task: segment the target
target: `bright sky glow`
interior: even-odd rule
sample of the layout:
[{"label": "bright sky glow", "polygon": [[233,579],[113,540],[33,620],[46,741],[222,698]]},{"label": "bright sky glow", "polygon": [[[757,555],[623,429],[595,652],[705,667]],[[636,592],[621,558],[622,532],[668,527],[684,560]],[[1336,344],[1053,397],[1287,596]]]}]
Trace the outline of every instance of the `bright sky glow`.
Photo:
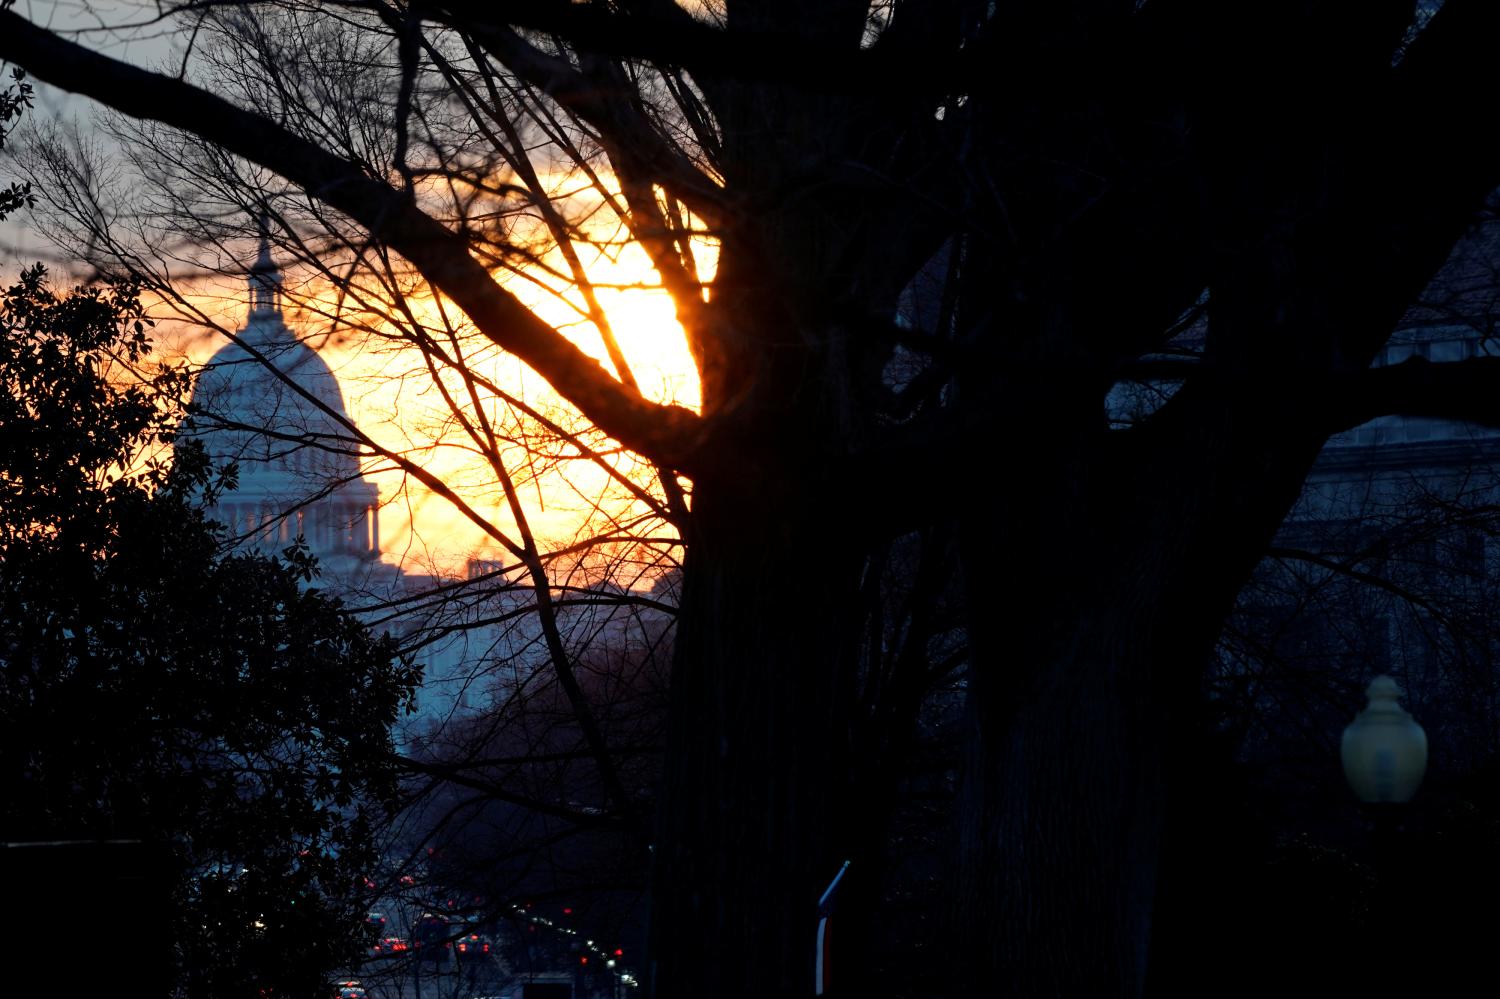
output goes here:
[{"label": "bright sky glow", "polygon": [[[310,308],[287,307],[287,323],[309,340],[338,377],[348,412],[358,427],[388,449],[417,453],[420,464],[457,492],[479,514],[514,537],[514,523],[494,473],[471,439],[453,423],[451,410],[426,369],[420,353],[358,335],[327,337],[328,319],[315,313],[325,295],[315,295]],[[631,244],[605,254],[587,246],[577,248],[642,392],[654,400],[696,408],[699,402],[697,375],[673,306],[642,249]],[[551,464],[531,457],[518,445],[504,451],[505,464],[515,479],[532,529],[546,549],[641,514],[645,509],[593,462],[575,459],[567,447],[546,449],[571,458]],[[380,546],[387,559],[411,570],[434,568],[459,573],[469,557],[500,558],[504,549],[449,502],[377,459],[366,463],[366,474],[380,486],[383,503]],[[570,427],[580,419],[540,377],[475,333],[459,337],[468,364],[506,391]],[[557,294],[532,281],[512,276],[502,282],[536,313],[612,371],[598,330],[580,314],[584,304],[576,289]],[[231,330],[242,326],[246,307],[244,285],[235,281],[219,291],[192,296],[191,304]],[[225,342],[219,335],[190,331],[175,323],[163,325],[189,363],[203,363]],[[443,313],[432,298],[411,297],[409,303],[421,322],[441,327]],[[647,486],[651,474],[630,455],[617,453],[611,460],[636,482]],[[708,277],[715,262],[715,248],[705,242],[694,249]],[[503,407],[491,402],[485,413],[496,424],[506,423]],[[455,398],[464,399],[462,382],[452,376],[444,381]],[[296,270],[287,275],[288,288],[297,289]],[[455,321],[460,315],[450,304],[446,315]]]},{"label": "bright sky glow", "polygon": [[[362,430],[392,450],[421,450],[420,464],[460,493],[478,512],[509,533],[514,526],[494,474],[461,431],[415,350],[399,350],[357,335],[329,335],[332,290],[303,287],[303,302],[288,302],[287,319],[337,374],[349,415]],[[555,172],[538,162],[548,196],[573,217],[608,217],[597,223],[600,245],[576,247],[640,387],[649,398],[696,408],[699,402],[697,375],[670,297],[663,291],[643,249],[623,241],[618,220],[599,208],[597,192],[577,196],[595,199],[594,209],[559,192],[581,186],[567,163]],[[500,557],[501,547],[444,500],[376,460],[366,466],[382,493],[381,546],[387,558],[413,569],[435,566],[459,572],[468,556]],[[601,526],[600,508],[614,518],[629,519],[633,500],[591,461],[567,460],[545,464],[525,458],[524,447],[512,446],[505,463],[516,478],[533,530],[545,546],[566,543]],[[89,46],[148,69],[175,68],[172,26],[153,22],[155,7],[132,0],[110,0],[106,4],[22,0],[19,10],[33,21],[78,34]],[[162,307],[159,314],[177,316],[158,327],[159,356],[202,364],[225,340],[180,320],[195,310],[227,330],[243,326],[247,300],[242,278],[211,283],[176,284],[188,308]],[[559,278],[533,273],[503,279],[505,286],[547,322],[612,371],[601,336],[585,316],[582,296]],[[475,335],[463,340],[467,362],[504,389],[572,427],[579,418],[538,376]],[[17,217],[0,230],[0,245],[20,250],[19,260],[55,253]],[[48,87],[39,87],[38,118],[87,115],[87,107]],[[408,301],[421,323],[441,327],[440,310],[430,294],[414,289]],[[717,250],[708,240],[696,240],[694,250],[703,280],[711,279]],[[645,484],[650,474],[623,453],[611,459],[635,481]],[[555,249],[542,263],[556,274],[567,274],[568,266]],[[713,20],[719,4],[684,2],[696,15]],[[307,277],[286,264],[288,289],[307,284]],[[235,257],[248,263],[253,246],[235,248]]]}]

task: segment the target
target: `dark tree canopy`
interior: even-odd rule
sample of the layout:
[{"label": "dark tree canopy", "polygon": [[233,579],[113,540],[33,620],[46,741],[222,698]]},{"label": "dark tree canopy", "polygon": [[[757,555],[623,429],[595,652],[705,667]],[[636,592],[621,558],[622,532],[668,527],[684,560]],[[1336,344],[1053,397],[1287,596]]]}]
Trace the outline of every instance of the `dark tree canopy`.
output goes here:
[{"label": "dark tree canopy", "polygon": [[[181,372],[149,369],[150,338],[134,290],[128,284],[55,295],[36,267],[0,296],[0,786],[0,836],[9,841],[138,840],[157,845],[170,857],[170,925],[130,926],[130,913],[113,913],[109,930],[171,939],[177,985],[191,996],[255,995],[260,987],[291,995],[320,996],[330,973],[363,943],[364,876],[374,862],[374,832],[396,797],[390,729],[417,680],[392,649],[310,584],[316,567],[294,550],[284,558],[226,554],[222,528],[204,519],[199,503],[221,484],[192,444],[166,450],[180,418]],[[87,911],[87,897],[69,903]]]}]

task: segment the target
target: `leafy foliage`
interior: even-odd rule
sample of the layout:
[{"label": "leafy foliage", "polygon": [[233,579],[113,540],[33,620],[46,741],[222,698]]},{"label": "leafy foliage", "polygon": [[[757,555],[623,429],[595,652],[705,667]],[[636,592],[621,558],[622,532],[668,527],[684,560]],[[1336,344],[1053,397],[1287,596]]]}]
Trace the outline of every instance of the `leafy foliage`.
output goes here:
[{"label": "leafy foliage", "polygon": [[[0,91],[0,148],[14,123],[32,105],[34,88],[26,81],[26,74],[20,67],[14,67],[11,73],[13,83]],[[0,220],[4,219],[15,210],[33,205],[34,199],[30,184],[12,182],[0,189]],[[9,8],[14,0],[8,0],[0,5],[0,10]]]},{"label": "leafy foliage", "polygon": [[35,267],[0,297],[0,768],[0,825],[8,839],[131,838],[171,844],[177,875],[172,889],[178,985],[187,995],[322,994],[328,973],[348,960],[362,942],[365,901],[357,897],[374,857],[373,829],[396,798],[390,727],[414,690],[418,672],[397,659],[390,638],[374,636],[335,599],[303,584],[316,571],[305,549],[293,548],[280,558],[225,552],[222,528],[206,519],[200,505],[233,478],[215,474],[200,447],[184,441],[170,451],[186,377],[172,368],[148,368],[149,325],[129,284],[55,295]]}]

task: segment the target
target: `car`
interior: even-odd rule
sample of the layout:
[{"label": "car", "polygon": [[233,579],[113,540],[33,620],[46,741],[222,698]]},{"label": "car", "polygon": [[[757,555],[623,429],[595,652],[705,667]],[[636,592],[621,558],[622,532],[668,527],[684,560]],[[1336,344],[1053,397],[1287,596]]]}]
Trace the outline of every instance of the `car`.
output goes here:
[{"label": "car", "polygon": [[460,937],[452,943],[455,955],[459,961],[474,960],[485,958],[489,955],[492,949],[492,942],[488,937],[475,933],[470,933]]},{"label": "car", "polygon": [[428,911],[422,915],[412,927],[412,946],[419,951],[419,957],[424,961],[442,963],[447,961],[454,932],[446,918]]},{"label": "car", "polygon": [[489,914],[480,912],[468,912],[457,917],[451,924],[452,930],[460,937],[477,934],[483,937],[492,937],[496,928],[496,922]]},{"label": "car", "polygon": [[406,952],[410,946],[406,940],[397,936],[388,936],[378,940],[372,945],[370,953],[374,956],[394,955]]}]

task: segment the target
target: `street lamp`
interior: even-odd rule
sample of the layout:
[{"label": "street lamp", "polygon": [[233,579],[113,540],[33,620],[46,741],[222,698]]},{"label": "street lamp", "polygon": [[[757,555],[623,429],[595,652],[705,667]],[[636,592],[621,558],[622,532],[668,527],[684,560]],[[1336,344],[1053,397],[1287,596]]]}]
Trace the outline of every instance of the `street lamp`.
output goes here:
[{"label": "street lamp", "polygon": [[1373,678],[1367,689],[1368,704],[1343,732],[1341,754],[1346,778],[1357,797],[1367,804],[1397,804],[1409,801],[1421,784],[1427,764],[1427,739],[1424,730],[1398,702],[1401,690],[1396,681],[1387,674]]}]

